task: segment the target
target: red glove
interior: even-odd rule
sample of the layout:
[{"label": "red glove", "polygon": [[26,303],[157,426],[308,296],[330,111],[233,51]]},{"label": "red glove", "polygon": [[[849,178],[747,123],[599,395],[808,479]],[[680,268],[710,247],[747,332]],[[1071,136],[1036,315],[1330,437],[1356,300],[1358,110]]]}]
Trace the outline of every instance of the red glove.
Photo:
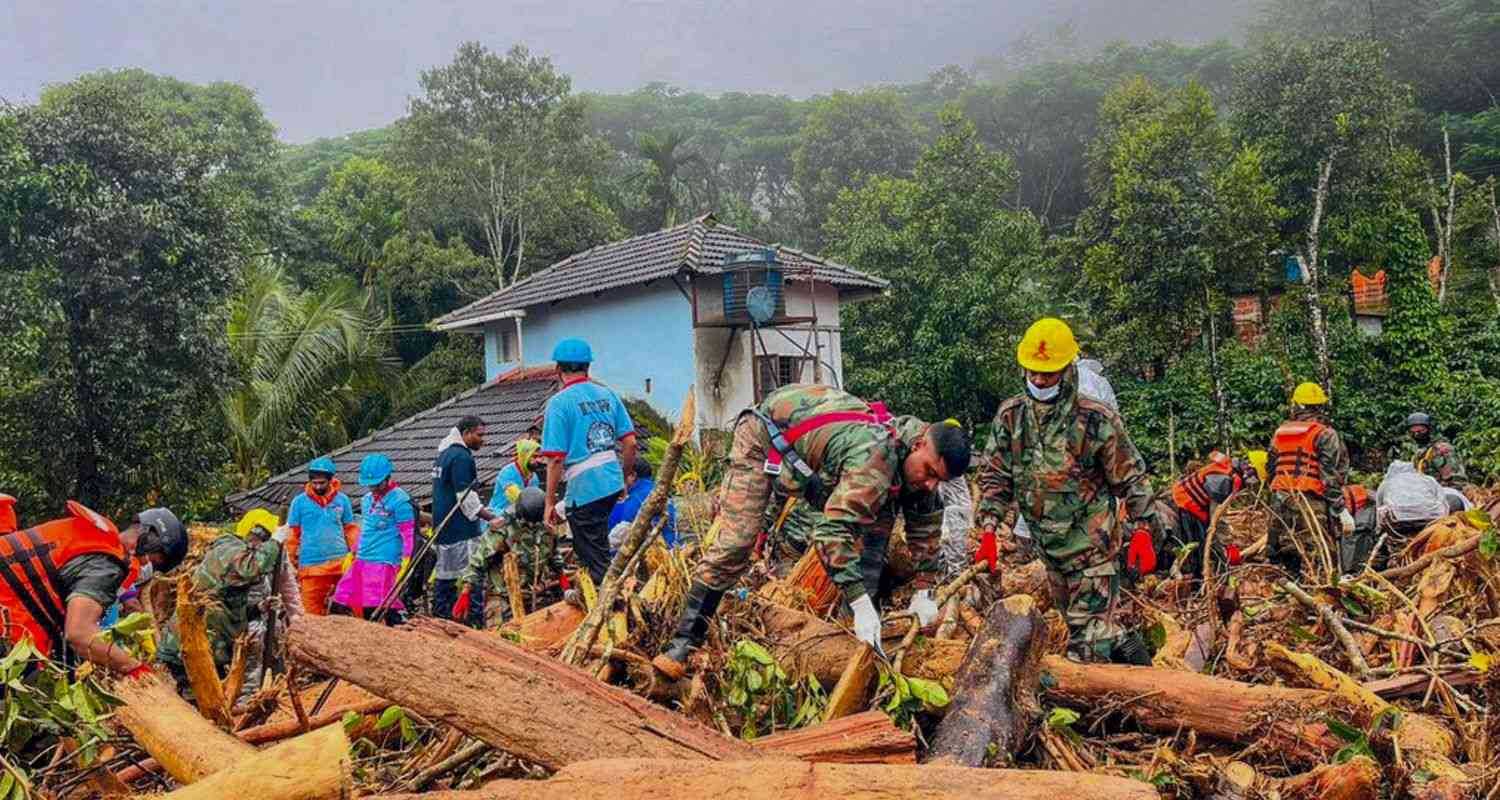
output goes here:
[{"label": "red glove", "polygon": [[149,664],[145,663],[140,663],[137,667],[129,671],[125,676],[127,680],[135,680],[152,675],[154,672]]},{"label": "red glove", "polygon": [[1127,552],[1126,567],[1140,576],[1154,572],[1157,561],[1150,529],[1144,525],[1137,528],[1132,535]]},{"label": "red glove", "polygon": [[571,582],[566,572],[559,575],[559,586],[561,590],[565,592],[571,589]]},{"label": "red glove", "polygon": [[461,621],[467,618],[471,606],[470,589],[466,587],[460,594],[451,611],[451,618],[457,621]]},{"label": "red glove", "polygon": [[1238,546],[1230,544],[1226,548],[1226,554],[1229,566],[1237,566],[1241,564],[1243,559],[1242,554]]},{"label": "red glove", "polygon": [[983,532],[980,544],[975,554],[974,563],[987,562],[990,571],[993,572],[997,570],[998,546],[996,534],[993,530],[988,529]]}]

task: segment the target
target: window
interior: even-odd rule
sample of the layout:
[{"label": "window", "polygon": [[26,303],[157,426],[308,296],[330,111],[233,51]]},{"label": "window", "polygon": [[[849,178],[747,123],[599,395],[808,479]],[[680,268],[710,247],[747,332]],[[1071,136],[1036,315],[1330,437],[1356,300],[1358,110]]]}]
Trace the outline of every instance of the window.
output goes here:
[{"label": "window", "polygon": [[767,355],[757,357],[756,389],[757,402],[777,388],[791,384],[809,382],[813,379],[812,359],[802,356]]},{"label": "window", "polygon": [[511,328],[502,328],[498,335],[498,362],[503,364],[515,362],[520,360],[520,355],[517,343],[517,332]]},{"label": "window", "polygon": [[648,377],[649,378],[645,378],[645,394],[650,395],[652,391],[652,379]]}]

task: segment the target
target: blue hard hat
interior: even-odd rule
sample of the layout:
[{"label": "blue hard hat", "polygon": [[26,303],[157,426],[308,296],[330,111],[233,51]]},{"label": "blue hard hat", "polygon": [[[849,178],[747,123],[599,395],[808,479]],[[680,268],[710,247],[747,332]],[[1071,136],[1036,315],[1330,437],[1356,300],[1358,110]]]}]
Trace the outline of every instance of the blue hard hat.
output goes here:
[{"label": "blue hard hat", "polygon": [[376,486],[389,477],[393,471],[393,465],[391,459],[383,454],[377,453],[366,456],[361,463],[358,478],[360,485],[367,487]]},{"label": "blue hard hat", "polygon": [[593,359],[591,348],[587,342],[579,338],[569,338],[561,341],[555,346],[552,355],[553,362],[564,363],[577,363],[590,364]]},{"label": "blue hard hat", "polygon": [[310,462],[307,469],[308,473],[325,473],[331,476],[336,474],[336,467],[334,461],[329,457],[325,456],[321,456]]}]

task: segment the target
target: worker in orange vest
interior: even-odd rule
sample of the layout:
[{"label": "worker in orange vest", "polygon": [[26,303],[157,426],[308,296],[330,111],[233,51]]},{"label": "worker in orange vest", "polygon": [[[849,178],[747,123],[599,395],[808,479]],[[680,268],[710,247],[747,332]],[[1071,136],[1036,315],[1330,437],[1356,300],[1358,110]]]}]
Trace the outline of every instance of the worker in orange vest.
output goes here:
[{"label": "worker in orange vest", "polygon": [[[1233,457],[1214,451],[1205,465],[1185,475],[1172,485],[1168,493],[1171,513],[1164,515],[1172,525],[1168,533],[1174,547],[1193,545],[1198,547],[1182,562],[1185,574],[1194,575],[1201,573],[1201,549],[1206,541],[1209,528],[1217,509],[1235,493],[1247,489],[1253,493],[1266,478],[1268,455],[1266,451],[1251,451],[1244,457]],[[1217,564],[1239,565],[1241,557],[1238,547],[1220,537],[1215,539],[1213,547]]]},{"label": "worker in orange vest", "polygon": [[67,502],[68,516],[0,536],[0,638],[8,650],[19,642],[28,640],[39,652],[66,663],[76,656],[134,678],[150,670],[121,648],[100,638],[99,622],[107,607],[114,603],[120,588],[133,580],[140,570],[140,561],[149,561],[156,573],[164,573],[179,565],[187,553],[188,539],[183,525],[168,508],[152,508],[138,513],[123,533],[110,520],[78,503]]},{"label": "worker in orange vest", "polygon": [[1355,534],[1354,518],[1345,505],[1343,489],[1349,479],[1350,459],[1339,435],[1331,426],[1326,415],[1328,398],[1322,386],[1305,381],[1293,392],[1291,419],[1280,426],[1274,434],[1268,460],[1272,516],[1268,529],[1267,551],[1271,559],[1297,574],[1305,567],[1332,570],[1339,568],[1340,541]]}]

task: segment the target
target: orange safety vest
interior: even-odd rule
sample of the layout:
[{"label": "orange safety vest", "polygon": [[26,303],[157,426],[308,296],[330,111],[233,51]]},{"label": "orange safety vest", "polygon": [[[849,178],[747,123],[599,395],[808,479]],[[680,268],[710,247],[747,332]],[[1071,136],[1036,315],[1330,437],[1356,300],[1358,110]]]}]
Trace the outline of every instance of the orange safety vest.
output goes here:
[{"label": "orange safety vest", "polygon": [[1286,492],[1304,492],[1320,494],[1325,490],[1316,445],[1317,437],[1328,427],[1317,421],[1289,421],[1279,427],[1273,436],[1273,447],[1276,458],[1275,472],[1270,487],[1273,491]]},{"label": "orange safety vest", "polygon": [[1343,490],[1344,503],[1351,515],[1356,514],[1371,504],[1372,500],[1369,490],[1364,486],[1357,484],[1347,484]]},{"label": "orange safety vest", "polygon": [[17,530],[18,523],[14,508],[16,499],[6,494],[0,494],[0,535],[11,533]]},{"label": "orange safety vest", "polygon": [[106,554],[129,568],[134,565],[126,553],[116,526],[109,520],[76,502],[66,503],[71,516],[0,536],[0,638],[12,644],[28,638],[39,651],[55,657],[61,656],[65,642],[66,598],[61,595],[60,569],[72,559],[89,554]]},{"label": "orange safety vest", "polygon": [[1216,454],[1208,464],[1196,471],[1185,476],[1172,486],[1172,497],[1177,506],[1205,524],[1210,520],[1208,510],[1212,503],[1212,498],[1208,495],[1205,485],[1205,479],[1213,474],[1234,475],[1235,481],[1235,489],[1239,489],[1240,479],[1234,473],[1232,460],[1227,456]]}]

